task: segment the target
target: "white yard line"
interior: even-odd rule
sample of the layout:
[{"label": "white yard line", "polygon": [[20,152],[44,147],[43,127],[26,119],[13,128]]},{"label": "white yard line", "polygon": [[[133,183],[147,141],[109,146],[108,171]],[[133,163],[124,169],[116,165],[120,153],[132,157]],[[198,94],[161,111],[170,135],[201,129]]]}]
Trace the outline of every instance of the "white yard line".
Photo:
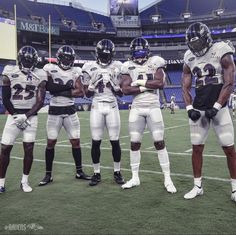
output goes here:
[{"label": "white yard line", "polygon": [[[206,179],[218,181],[229,182],[230,180],[230,179],[215,177],[205,176],[202,178]],[[188,174],[175,173],[171,173],[172,176],[177,176],[187,178],[193,178],[193,176]],[[142,173],[159,174],[162,175],[163,173],[161,172],[149,170],[140,170],[141,174]],[[71,165],[74,166],[74,163],[70,162],[68,162],[54,161],[55,164],[67,165]],[[109,170],[113,169],[113,167],[103,166],[100,167],[103,169],[109,169]],[[34,159],[35,162],[40,162],[44,163],[46,161],[39,159]],[[10,158],[18,160],[23,160],[23,158],[11,156],[13,157]],[[132,170],[125,168],[121,168],[122,171],[128,171],[130,172]],[[90,167],[92,168],[94,166],[87,164],[83,164],[83,166]]]},{"label": "white yard line", "polygon": [[189,153],[187,152],[192,152],[192,148],[189,149],[183,152]]},{"label": "white yard line", "polygon": [[[181,152],[167,152],[171,155],[186,156],[191,156],[191,153]],[[205,154],[203,155],[207,157],[220,158],[225,158],[225,155],[209,154]],[[157,154],[157,151],[155,150],[151,151],[153,150],[142,150],[141,148],[141,152],[144,153],[148,153]],[[71,148],[71,145],[61,144],[57,144],[56,147],[62,147]],[[46,144],[42,143],[35,143],[35,145],[42,146],[46,146]],[[101,150],[111,150],[111,148],[105,147],[101,147]],[[126,152],[130,152],[130,149],[126,149],[122,148],[122,151]],[[91,146],[86,145],[82,147],[85,148],[89,148],[90,150]],[[22,142],[14,142],[17,144],[22,144]]]}]

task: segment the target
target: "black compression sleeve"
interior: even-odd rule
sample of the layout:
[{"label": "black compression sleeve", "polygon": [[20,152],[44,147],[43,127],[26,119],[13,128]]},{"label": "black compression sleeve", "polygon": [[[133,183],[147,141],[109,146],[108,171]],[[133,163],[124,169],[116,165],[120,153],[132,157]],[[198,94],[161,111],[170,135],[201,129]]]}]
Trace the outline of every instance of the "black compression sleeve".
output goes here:
[{"label": "black compression sleeve", "polygon": [[2,89],[2,96],[3,104],[7,110],[11,115],[13,115],[15,111],[14,108],[14,107],[11,101],[11,90],[10,86],[3,86]]},{"label": "black compression sleeve", "polygon": [[52,81],[48,81],[46,87],[47,91],[48,91],[52,94],[54,94],[62,91],[69,90],[72,88],[73,87],[71,87],[67,85],[63,85],[51,82]]},{"label": "black compression sleeve", "polygon": [[56,93],[52,94],[55,96],[62,96],[71,98],[72,96],[72,90],[65,90],[67,91],[63,91]]}]

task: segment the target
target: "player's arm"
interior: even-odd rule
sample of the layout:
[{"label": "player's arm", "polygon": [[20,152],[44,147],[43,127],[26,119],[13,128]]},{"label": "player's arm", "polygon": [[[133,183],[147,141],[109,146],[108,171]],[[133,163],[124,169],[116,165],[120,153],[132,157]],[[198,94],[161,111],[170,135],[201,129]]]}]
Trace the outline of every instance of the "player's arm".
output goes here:
[{"label": "player's arm", "polygon": [[123,74],[122,77],[121,85],[121,89],[123,93],[123,94],[128,95],[134,95],[139,94],[143,92],[142,88],[145,88],[146,91],[148,89],[142,86],[131,86],[132,80],[130,76],[131,75],[125,74]]},{"label": "player's arm", "polygon": [[217,103],[218,103],[222,106],[227,102],[230,97],[231,93],[233,92],[234,86],[235,70],[235,66],[233,58],[234,57],[230,54],[226,54],[221,60],[221,65],[223,69],[224,83],[218,98]]},{"label": "player's arm", "polygon": [[218,98],[212,108],[206,110],[205,115],[206,117],[210,118],[210,119],[215,117],[221,108],[228,100],[233,90],[234,84],[235,71],[235,67],[232,55],[230,54],[226,54],[226,55],[222,57],[221,62],[222,70],[223,68],[224,83],[222,87]]},{"label": "player's arm", "polygon": [[2,98],[3,104],[8,112],[12,115],[13,115],[15,111],[14,108],[14,107],[11,101],[11,86],[10,88],[11,83],[9,78],[7,76],[3,75],[2,84]]},{"label": "player's arm", "polygon": [[42,81],[38,86],[38,88],[36,92],[36,102],[31,109],[32,110],[30,110],[25,114],[27,118],[28,118],[33,115],[37,114],[37,113],[43,106],[46,93],[46,81]]},{"label": "player's arm", "polygon": [[185,64],[184,63],[183,69],[181,85],[182,85],[182,91],[183,97],[186,107],[190,105],[192,105],[191,87],[192,81],[192,77],[190,68]]},{"label": "player's arm", "polygon": [[191,87],[192,81],[192,77],[190,68],[185,64],[184,64],[183,68],[182,79],[181,83],[182,87],[183,98],[185,103],[187,112],[188,112],[188,116],[192,121],[196,121],[201,117],[201,113],[199,111],[194,109],[192,105]]},{"label": "player's arm", "polygon": [[54,95],[55,94],[63,91],[67,91],[72,89],[73,87],[69,84],[64,85],[62,84],[54,83],[54,82],[50,74],[48,72],[47,78],[48,78],[46,86],[46,90],[50,92],[50,94]]},{"label": "player's arm", "polygon": [[137,85],[145,87],[153,90],[158,89],[162,89],[164,87],[165,73],[163,69],[164,68],[158,68],[155,73],[153,79],[147,80],[136,80],[135,82]]},{"label": "player's arm", "polygon": [[54,94],[54,96],[62,96],[70,98],[73,97],[83,97],[84,95],[84,89],[83,85],[81,81],[81,77],[83,76],[81,76],[76,80],[75,84],[75,88],[73,89],[68,90],[59,92]]}]

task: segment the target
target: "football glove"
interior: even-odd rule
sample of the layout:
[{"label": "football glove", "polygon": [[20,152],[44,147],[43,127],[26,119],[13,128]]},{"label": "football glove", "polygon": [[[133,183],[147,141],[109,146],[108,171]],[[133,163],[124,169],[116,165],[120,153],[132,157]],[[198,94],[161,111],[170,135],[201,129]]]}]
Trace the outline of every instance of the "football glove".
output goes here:
[{"label": "football glove", "polygon": [[214,118],[218,112],[219,110],[213,107],[211,109],[207,109],[205,112],[205,116],[210,119]]},{"label": "football glove", "polygon": [[120,91],[120,87],[118,83],[118,80],[113,77],[110,77],[109,81],[111,85],[115,92]]},{"label": "football glove", "polygon": [[88,87],[88,90],[94,92],[96,87],[97,87],[98,83],[104,79],[101,77],[99,79],[94,81],[94,79],[91,79]]},{"label": "football glove", "polygon": [[27,119],[27,116],[24,114],[14,114],[13,117],[15,122],[17,126],[19,126],[24,123]]},{"label": "football glove", "polygon": [[188,112],[188,116],[192,121],[196,121],[201,117],[201,113],[197,110],[193,109],[190,109],[186,112]]},{"label": "football glove", "polygon": [[152,89],[142,86],[139,86],[139,89],[141,93],[147,91],[151,91]]}]

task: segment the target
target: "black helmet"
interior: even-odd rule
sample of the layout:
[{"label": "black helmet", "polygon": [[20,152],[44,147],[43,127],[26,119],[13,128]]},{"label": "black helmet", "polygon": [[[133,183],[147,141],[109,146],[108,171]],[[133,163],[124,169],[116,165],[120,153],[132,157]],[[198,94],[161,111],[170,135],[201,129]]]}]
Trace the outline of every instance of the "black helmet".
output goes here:
[{"label": "black helmet", "polygon": [[111,63],[114,55],[115,55],[115,46],[113,42],[111,40],[107,39],[101,39],[97,44],[95,50],[97,61],[99,64],[103,65],[107,65]]},{"label": "black helmet", "polygon": [[145,62],[148,58],[150,54],[149,45],[147,40],[141,37],[140,37],[133,39],[130,45],[131,57],[133,61],[141,64]]},{"label": "black helmet", "polygon": [[197,22],[190,25],[186,32],[186,42],[189,48],[194,55],[200,57],[198,56],[203,56],[209,49],[212,45],[213,39],[212,41],[211,33],[209,29],[205,24],[198,22]]},{"label": "black helmet", "polygon": [[65,46],[60,47],[57,52],[56,55],[58,65],[64,70],[68,70],[69,69],[73,66],[75,59],[75,52],[73,48],[67,45],[63,45]]},{"label": "black helmet", "polygon": [[19,67],[20,69],[21,70],[26,72],[31,71],[34,69],[38,62],[38,54],[35,48],[31,46],[24,46],[19,50],[17,58]]}]

